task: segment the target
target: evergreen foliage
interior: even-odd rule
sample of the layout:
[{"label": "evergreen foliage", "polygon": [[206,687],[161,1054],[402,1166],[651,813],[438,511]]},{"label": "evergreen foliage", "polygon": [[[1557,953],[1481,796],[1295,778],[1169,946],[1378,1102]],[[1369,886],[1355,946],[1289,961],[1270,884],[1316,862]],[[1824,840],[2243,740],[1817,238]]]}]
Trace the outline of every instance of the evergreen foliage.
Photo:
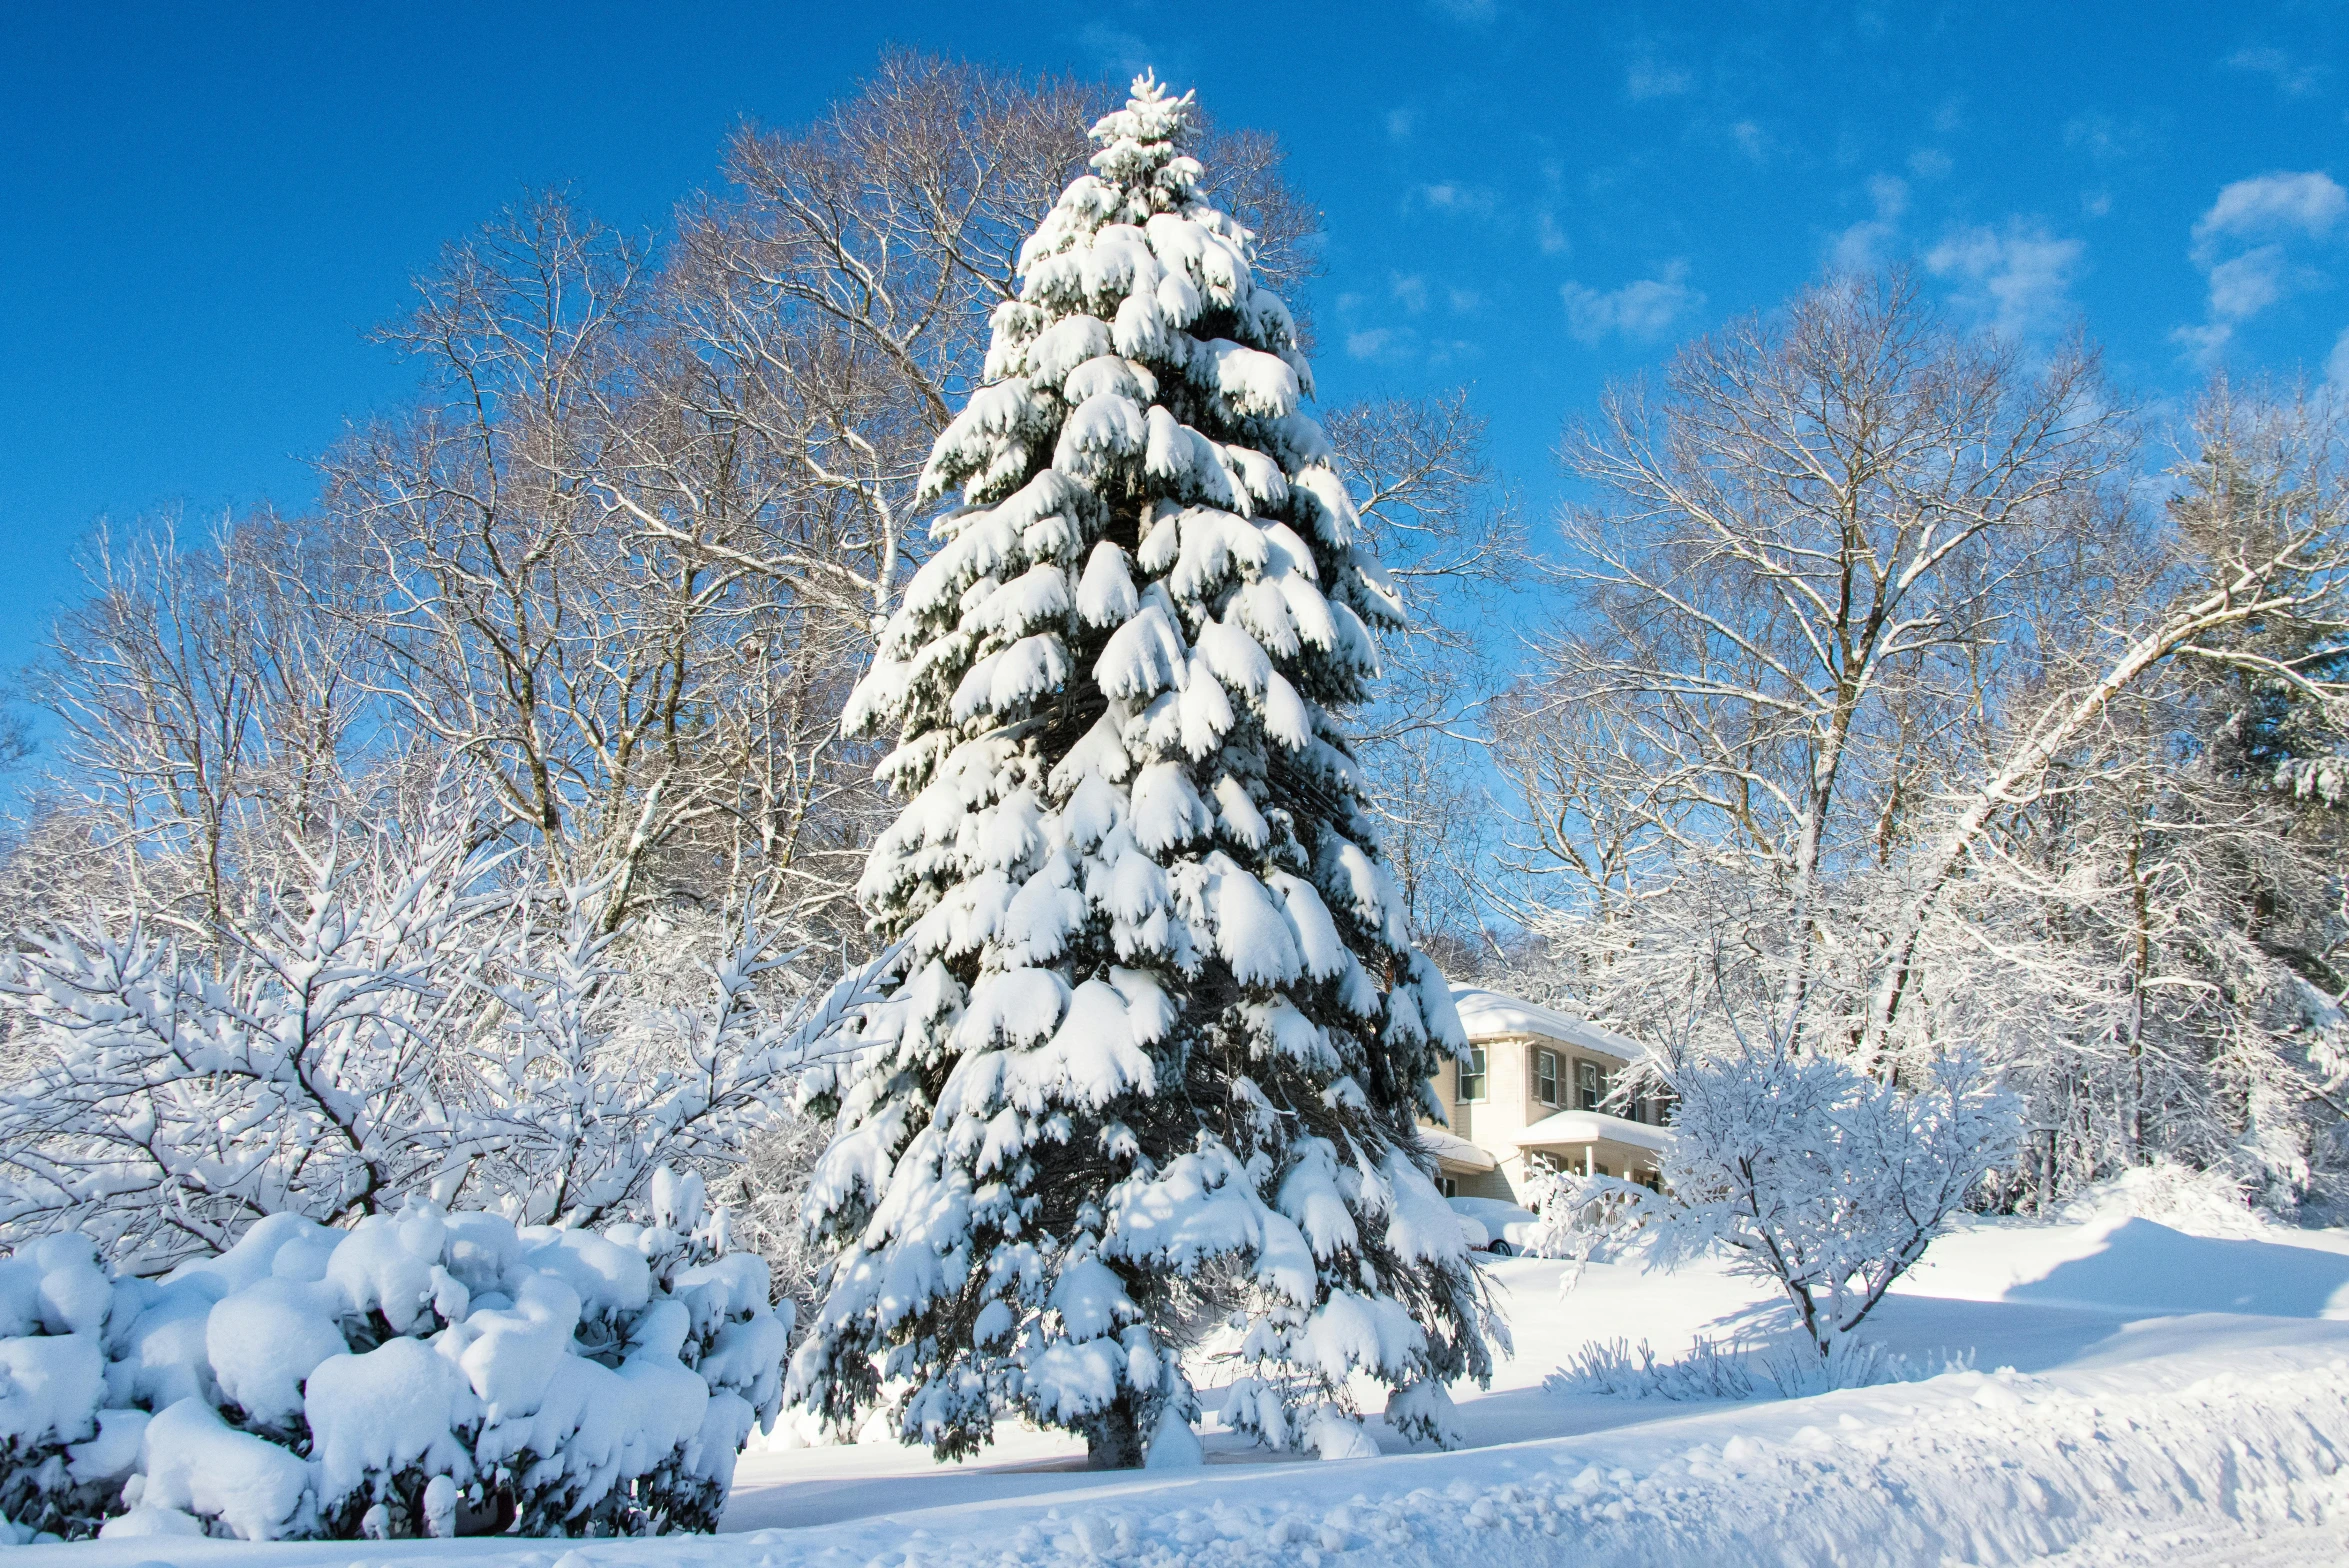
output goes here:
[{"label": "evergreen foliage", "polygon": [[1180,1358],[1213,1334],[1249,1375],[1246,1423],[1271,1440],[1328,1444],[1356,1373],[1388,1386],[1390,1418],[1412,1436],[1445,1436],[1448,1380],[1489,1372],[1484,1298],[1413,1129],[1441,1114],[1427,1081],[1462,1039],[1444,978],[1414,949],[1338,715],[1363,701],[1376,671],[1374,630],[1401,624],[1402,603],[1380,566],[1356,549],[1357,518],[1320,427],[1299,408],[1313,384],[1289,310],[1251,278],[1248,232],[1201,197],[1203,168],[1181,148],[1192,104],[1147,78],[1091,132],[1100,149],[1022,250],[1020,295],[997,308],[982,384],[936,442],[920,487],[925,506],[961,488],[844,718],[852,735],[894,725],[901,741],[880,772],[907,804],[872,852],[859,894],[881,937],[906,942],[898,984],[868,1022],[866,1056],[818,1092],[839,1126],[809,1189],[809,1226],[833,1254],[826,1303],[792,1366],[792,1393],[844,1425],[891,1389],[899,1435],[953,1457],[986,1442],[999,1411],[1085,1434],[1097,1465],[1195,1460],[1195,1401]]}]

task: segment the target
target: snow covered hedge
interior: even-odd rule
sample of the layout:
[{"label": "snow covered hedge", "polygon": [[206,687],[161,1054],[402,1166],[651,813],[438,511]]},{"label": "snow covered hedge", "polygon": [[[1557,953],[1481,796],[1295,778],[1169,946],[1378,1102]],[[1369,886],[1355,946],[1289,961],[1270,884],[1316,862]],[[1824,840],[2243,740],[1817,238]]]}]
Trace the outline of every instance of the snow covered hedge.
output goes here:
[{"label": "snow covered hedge", "polygon": [[714,1528],[748,1432],[775,1419],[792,1309],[769,1307],[767,1266],[755,1253],[728,1251],[724,1210],[706,1213],[700,1179],[660,1171],[652,1186],[649,1221],[589,1230],[526,1225],[421,1199],[339,1231],[288,1213],[264,1219],[223,1255],[182,1265],[160,1281],[110,1277],[87,1237],[53,1234],[0,1261],[0,1537],[209,1533],[246,1539],[391,1537],[510,1530],[533,1535],[648,1534]]}]

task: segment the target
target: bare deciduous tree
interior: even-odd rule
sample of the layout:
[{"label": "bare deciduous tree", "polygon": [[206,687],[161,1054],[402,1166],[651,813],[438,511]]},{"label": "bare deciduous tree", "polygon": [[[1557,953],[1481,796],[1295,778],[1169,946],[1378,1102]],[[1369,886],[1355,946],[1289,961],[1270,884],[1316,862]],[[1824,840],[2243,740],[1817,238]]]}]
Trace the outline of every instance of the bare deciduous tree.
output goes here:
[{"label": "bare deciduous tree", "polygon": [[[2129,428],[2078,348],[2031,366],[2009,347],[1953,333],[1899,278],[1836,281],[1676,358],[1662,394],[1611,393],[1599,428],[1569,438],[1571,468],[1604,498],[1567,516],[1575,610],[1501,713],[1502,752],[1531,809],[1518,866],[1556,891],[1520,906],[1582,996],[1635,1031],[1696,993],[1721,1038],[1756,1030],[1895,1079],[1961,1044],[1986,1049],[2035,1084],[2035,1117],[2071,1146],[2045,1190],[2098,1168],[2087,1142],[2128,1161],[2165,1149],[2221,1163],[2286,1120],[2277,1148],[2308,1136],[2294,1101],[2314,1016],[2295,990],[2338,939],[2328,850],[2293,825],[2289,791],[2323,775],[2337,729],[2342,498],[2331,468],[2339,444],[2310,407],[2213,394],[2166,516],[2147,511],[2129,471]],[[2069,1127],[2085,1091],[2103,1097],[2082,1126]],[[2290,723],[2273,716],[2278,693],[2299,704]],[[2225,742],[2264,722],[2267,740]]]}]

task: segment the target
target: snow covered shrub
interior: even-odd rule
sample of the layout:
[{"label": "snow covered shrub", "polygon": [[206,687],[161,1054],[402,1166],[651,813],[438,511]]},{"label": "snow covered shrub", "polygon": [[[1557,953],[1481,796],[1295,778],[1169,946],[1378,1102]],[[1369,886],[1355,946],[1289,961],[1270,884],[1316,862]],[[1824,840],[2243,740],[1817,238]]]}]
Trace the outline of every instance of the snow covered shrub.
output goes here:
[{"label": "snow covered shrub", "polygon": [[729,1248],[727,1212],[706,1206],[700,1177],[657,1170],[640,1217],[595,1231],[517,1224],[500,1214],[448,1212],[427,1198],[338,1231],[291,1214],[271,1217],[221,1256],[186,1263],[161,1280],[107,1279],[84,1237],[53,1236],[0,1263],[0,1327],[32,1330],[0,1341],[0,1363],[12,1378],[0,1405],[11,1438],[0,1459],[0,1492],[19,1526],[76,1537],[135,1504],[140,1527],[206,1529],[247,1539],[396,1537],[509,1528],[525,1534],[646,1534],[714,1528],[749,1431],[777,1415],[791,1311],[770,1309],[765,1261]]},{"label": "snow covered shrub", "polygon": [[1544,1390],[1560,1394],[1589,1394],[1626,1398],[1659,1398],[1678,1401],[1746,1399],[1752,1397],[1755,1385],[1745,1354],[1699,1336],[1683,1357],[1662,1363],[1644,1339],[1634,1350],[1626,1338],[1610,1340],[1585,1343],[1565,1365],[1544,1377]]},{"label": "snow covered shrub", "polygon": [[2057,1218],[2070,1223],[2089,1223],[2102,1219],[2145,1218],[2191,1235],[2255,1239],[2268,1234],[2270,1222],[2248,1202],[2243,1186],[2221,1173],[2198,1169],[2158,1156],[2145,1165],[2130,1168],[2089,1186],[2057,1211]]},{"label": "snow covered shrub", "polygon": [[20,1257],[0,1260],[0,1538],[37,1533],[74,1537],[91,1534],[122,1479],[122,1448],[136,1452],[137,1433],[128,1422],[100,1420],[107,1386],[103,1335],[113,1291],[87,1240],[64,1234],[37,1242]]},{"label": "snow covered shrub", "polygon": [[1626,1339],[1588,1343],[1543,1380],[1546,1392],[1684,1401],[1749,1399],[1766,1383],[1782,1398],[1799,1398],[1840,1389],[1916,1381],[1972,1367],[1972,1353],[1912,1360],[1872,1343],[1839,1336],[1822,1352],[1806,1338],[1799,1335],[1757,1347],[1740,1349],[1698,1336],[1684,1356],[1661,1362],[1645,1340],[1634,1349]]},{"label": "snow covered shrub", "polygon": [[1890,1351],[1880,1344],[1839,1335],[1815,1355],[1811,1344],[1800,1338],[1779,1341],[1756,1352],[1753,1359],[1760,1373],[1782,1398],[1799,1398],[1844,1389],[1921,1381],[1950,1372],[1972,1370],[1973,1352],[1923,1354],[1914,1358]]},{"label": "snow covered shrub", "polygon": [[703,966],[676,952],[662,962],[707,981],[699,998],[667,1002],[617,958],[600,888],[551,886],[509,855],[475,848],[487,836],[476,804],[452,795],[417,830],[344,835],[298,860],[304,875],[258,895],[215,953],[192,953],[138,925],[30,931],[0,969],[0,1008],[31,1056],[30,1071],[0,1094],[0,1236],[76,1226],[137,1273],[228,1248],[257,1220],[285,1213],[337,1225],[396,1206],[459,1169],[476,1203],[510,1206],[520,1221],[586,1226],[614,1221],[664,1163],[723,1173],[789,1108],[800,1071],[869,992],[877,968],[848,974],[825,996],[780,983],[792,958],[747,909],[717,958]]},{"label": "snow covered shrub", "polygon": [[1770,1047],[1675,1063],[1665,1070],[1681,1103],[1663,1173],[1670,1200],[1656,1205],[1655,1261],[1668,1265],[1722,1245],[1739,1271],[1770,1281],[1784,1293],[1809,1344],[1823,1357],[1873,1310],[1891,1284],[1916,1261],[1993,1170],[2011,1155],[2020,1128],[2016,1105],[1972,1056],[1945,1056],[1909,1088],[1880,1083],[1841,1060]]},{"label": "snow covered shrub", "polygon": [[1369,696],[1375,628],[1401,624],[1401,599],[1358,541],[1359,520],[1320,427],[1302,410],[1312,379],[1287,308],[1251,277],[1249,234],[1202,197],[1203,168],[1180,148],[1192,107],[1146,78],[1091,133],[1100,149],[1021,251],[1019,296],[998,306],[980,386],[935,443],[918,492],[925,507],[959,490],[843,718],[848,732],[896,731],[880,773],[906,804],[871,852],[858,894],[877,930],[907,943],[900,981],[866,1023],[867,1055],[826,1090],[838,1130],[811,1183],[807,1221],[830,1255],[825,1303],[792,1364],[791,1392],[846,1429],[894,1383],[897,1431],[949,1457],[976,1449],[1004,1411],[1084,1435],[1099,1465],[1194,1459],[1196,1401],[1182,1363],[1199,1271],[1232,1260],[1223,1311],[1286,1436],[1351,1419],[1357,1379],[1390,1389],[1389,1416],[1413,1435],[1442,1436],[1450,1379],[1488,1375],[1487,1303],[1459,1226],[1418,1153],[1417,1117],[1442,1115],[1427,1080],[1465,1045],[1444,978],[1414,948],[1339,715]]}]

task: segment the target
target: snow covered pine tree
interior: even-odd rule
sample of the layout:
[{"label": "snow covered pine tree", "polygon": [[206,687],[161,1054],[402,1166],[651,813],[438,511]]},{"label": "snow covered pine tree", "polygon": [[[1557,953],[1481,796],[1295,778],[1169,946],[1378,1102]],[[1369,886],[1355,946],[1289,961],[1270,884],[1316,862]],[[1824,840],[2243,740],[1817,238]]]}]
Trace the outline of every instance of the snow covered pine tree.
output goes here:
[{"label": "snow covered pine tree", "polygon": [[1403,607],[1380,567],[1354,548],[1357,518],[1319,427],[1298,409],[1312,382],[1287,308],[1250,279],[1248,231],[1200,198],[1201,165],[1178,149],[1191,106],[1147,77],[1091,132],[1100,149],[1023,249],[1021,297],[998,308],[981,387],[936,443],[920,488],[924,506],[962,486],[844,718],[852,734],[895,722],[902,741],[880,772],[910,803],[872,850],[860,895],[883,936],[909,936],[901,981],[867,1027],[869,1050],[836,1084],[838,1128],[811,1186],[807,1221],[832,1256],[827,1301],[792,1366],[791,1394],[844,1426],[889,1393],[900,1437],[954,1457],[984,1444],[999,1410],[1085,1435],[1095,1466],[1197,1462],[1197,1402],[1179,1359],[1207,1331],[1221,1332],[1245,1374],[1226,1419],[1272,1443],[1361,1444],[1350,1378],[1385,1384],[1389,1421],[1416,1438],[1448,1437],[1450,1379],[1490,1374],[1488,1300],[1415,1140],[1416,1113],[1437,1111],[1426,1080],[1463,1041],[1445,981],[1410,940],[1333,707],[1359,702],[1377,668],[1369,624],[1397,625]]}]

